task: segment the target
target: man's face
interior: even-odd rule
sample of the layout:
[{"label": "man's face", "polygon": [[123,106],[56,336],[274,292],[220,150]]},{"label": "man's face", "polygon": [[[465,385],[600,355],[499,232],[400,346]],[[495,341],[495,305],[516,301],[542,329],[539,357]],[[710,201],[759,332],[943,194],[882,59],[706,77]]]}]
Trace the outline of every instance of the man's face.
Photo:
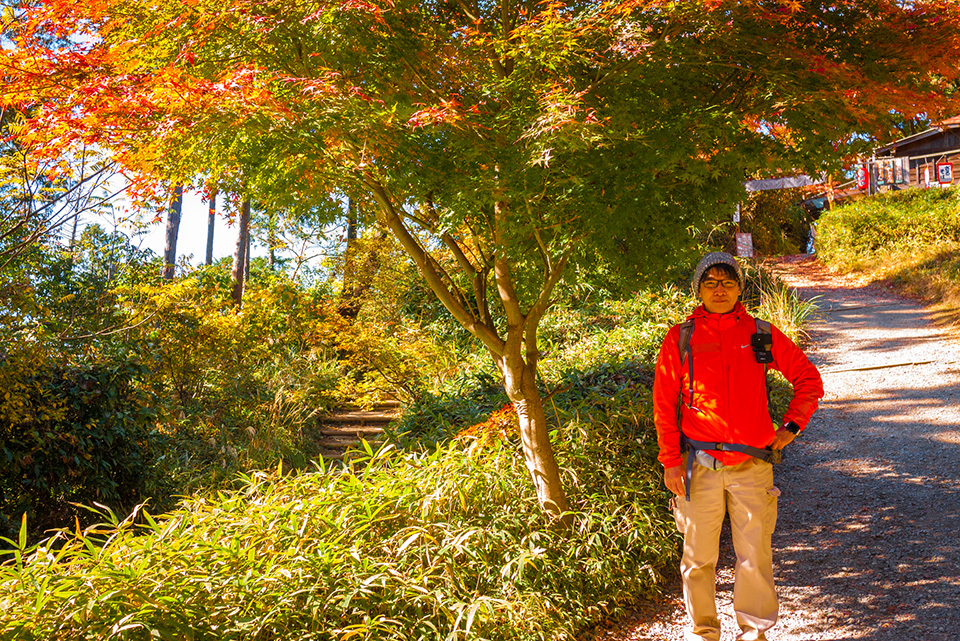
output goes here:
[{"label": "man's face", "polygon": [[711,313],[725,314],[733,310],[741,293],[741,289],[737,280],[725,273],[721,268],[711,267],[701,279],[698,293],[706,310]]}]

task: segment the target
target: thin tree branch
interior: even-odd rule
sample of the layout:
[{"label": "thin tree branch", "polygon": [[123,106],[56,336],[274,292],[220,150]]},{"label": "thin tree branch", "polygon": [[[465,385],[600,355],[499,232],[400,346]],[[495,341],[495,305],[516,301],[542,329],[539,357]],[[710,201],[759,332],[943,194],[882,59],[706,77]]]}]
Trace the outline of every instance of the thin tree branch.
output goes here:
[{"label": "thin tree branch", "polygon": [[393,201],[386,189],[377,179],[368,172],[364,172],[363,178],[364,182],[377,202],[385,223],[417,266],[427,284],[456,319],[472,334],[481,340],[492,353],[502,355],[506,343],[489,327],[479,322],[461,302],[460,297],[455,295],[446,284],[442,275],[433,259],[404,225],[401,217],[394,206]]},{"label": "thin tree branch", "polygon": [[[435,224],[409,213],[404,212],[404,217],[415,222],[423,229],[440,238],[441,242],[450,249],[458,263],[470,275],[471,279],[475,279],[477,271],[454,238],[447,231],[440,235],[437,231]],[[443,266],[428,251],[424,250],[425,255],[433,262],[435,268],[447,283],[452,294],[457,297],[461,304],[466,308],[466,298],[457,286],[455,282]],[[431,205],[425,205],[432,214],[437,218]]]},{"label": "thin tree branch", "polygon": [[505,255],[506,244],[501,232],[506,225],[507,205],[502,201],[496,203],[495,208],[497,231],[495,239],[498,249],[494,262],[494,275],[509,327],[523,327],[525,320],[524,315],[521,309],[512,276],[510,265]]},{"label": "thin tree branch", "polygon": [[562,277],[567,264],[578,239],[570,242],[564,250],[559,260],[555,262],[536,302],[527,314],[524,338],[527,363],[534,367],[540,355],[537,346],[537,332],[540,322],[550,305],[553,292]]},{"label": "thin tree branch", "polygon": [[[484,46],[487,57],[496,72],[500,78],[507,78],[509,75],[509,70],[505,68],[502,62],[488,42]],[[484,32],[485,31],[482,27],[483,22],[482,17],[479,16],[479,12],[475,13],[469,8],[463,0],[457,0],[457,4],[462,8],[465,14],[475,25],[478,31]]]},{"label": "thin tree branch", "polygon": [[480,267],[475,267],[460,245],[448,232],[441,236],[444,242],[454,255],[461,267],[471,278],[475,302],[481,323],[493,329],[487,294],[487,279],[490,269],[481,263]]},{"label": "thin tree branch", "polygon": [[479,271],[465,254],[459,244],[452,236],[449,232],[444,232],[440,237],[444,244],[449,248],[455,259],[462,269],[469,274],[471,278],[475,277]]},{"label": "thin tree branch", "polygon": [[60,340],[68,341],[81,340],[103,336],[106,336],[134,329],[141,326],[157,315],[158,312],[152,312],[141,321],[133,325],[120,327],[111,329],[73,337],[60,337]]},{"label": "thin tree branch", "polygon": [[[547,280],[552,269],[552,260],[549,252],[543,240],[538,226],[534,224],[533,228],[534,234],[537,244],[538,250],[544,263],[544,280]],[[527,210],[528,216],[534,223],[540,222],[540,219],[534,213],[531,207],[529,199],[525,199],[524,203]]]}]

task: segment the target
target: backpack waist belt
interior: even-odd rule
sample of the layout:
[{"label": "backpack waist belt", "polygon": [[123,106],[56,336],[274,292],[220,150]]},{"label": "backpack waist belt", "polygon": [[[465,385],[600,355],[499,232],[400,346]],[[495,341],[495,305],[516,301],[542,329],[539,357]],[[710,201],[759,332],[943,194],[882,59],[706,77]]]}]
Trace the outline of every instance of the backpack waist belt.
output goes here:
[{"label": "backpack waist belt", "polygon": [[689,451],[686,464],[686,500],[690,502],[690,492],[695,455],[695,451],[728,451],[742,453],[772,464],[778,464],[781,460],[781,451],[764,448],[759,448],[741,444],[731,443],[696,441],[681,435],[681,448]]}]

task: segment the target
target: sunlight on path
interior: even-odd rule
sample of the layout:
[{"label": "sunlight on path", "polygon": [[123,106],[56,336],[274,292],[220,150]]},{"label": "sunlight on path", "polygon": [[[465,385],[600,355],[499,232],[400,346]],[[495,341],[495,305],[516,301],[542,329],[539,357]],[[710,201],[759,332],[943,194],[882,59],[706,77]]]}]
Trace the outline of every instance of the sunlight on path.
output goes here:
[{"label": "sunlight on path", "polygon": [[943,447],[960,426],[956,410],[960,380],[960,346],[930,323],[926,310],[880,289],[834,279],[813,263],[796,276],[785,270],[784,278],[806,297],[819,296],[824,319],[812,327],[811,356],[822,370],[827,394],[806,438],[795,447],[778,478],[785,491],[776,541],[784,619],[769,639],[922,639],[926,641],[953,640],[960,618],[960,566],[958,562],[958,493],[960,481],[954,446]]},{"label": "sunlight on path", "polygon": [[[777,483],[783,491],[774,546],[782,619],[768,635],[769,641],[800,641],[868,639],[878,641],[954,641],[960,628],[960,427],[960,345],[934,326],[923,308],[852,276],[834,276],[809,257],[785,257],[778,266],[783,278],[805,298],[818,297],[822,318],[811,327],[811,343],[805,347],[824,376],[826,395],[807,432],[785,451],[785,461],[777,471]],[[681,640],[685,620],[677,599],[652,612],[644,612],[598,638],[608,641]],[[718,572],[718,596],[725,641],[734,639],[737,631],[732,605],[734,552],[725,531]]]}]

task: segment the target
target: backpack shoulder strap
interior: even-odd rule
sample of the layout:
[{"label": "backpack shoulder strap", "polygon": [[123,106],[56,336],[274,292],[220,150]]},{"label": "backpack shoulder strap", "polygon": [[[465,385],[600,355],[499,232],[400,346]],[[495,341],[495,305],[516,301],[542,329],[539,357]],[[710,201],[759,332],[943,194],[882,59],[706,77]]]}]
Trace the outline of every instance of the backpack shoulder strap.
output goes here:
[{"label": "backpack shoulder strap", "polygon": [[[685,359],[688,367],[688,387],[690,407],[693,407],[693,361],[690,346],[690,342],[695,325],[693,319],[682,322],[679,326],[678,344],[680,355],[680,359],[681,369]],[[682,402],[677,404],[677,423],[682,435],[681,416]]]},{"label": "backpack shoulder strap", "polygon": [[694,320],[687,320],[679,325],[678,345],[681,359],[681,364],[689,356],[690,350],[690,342],[694,327]]}]

